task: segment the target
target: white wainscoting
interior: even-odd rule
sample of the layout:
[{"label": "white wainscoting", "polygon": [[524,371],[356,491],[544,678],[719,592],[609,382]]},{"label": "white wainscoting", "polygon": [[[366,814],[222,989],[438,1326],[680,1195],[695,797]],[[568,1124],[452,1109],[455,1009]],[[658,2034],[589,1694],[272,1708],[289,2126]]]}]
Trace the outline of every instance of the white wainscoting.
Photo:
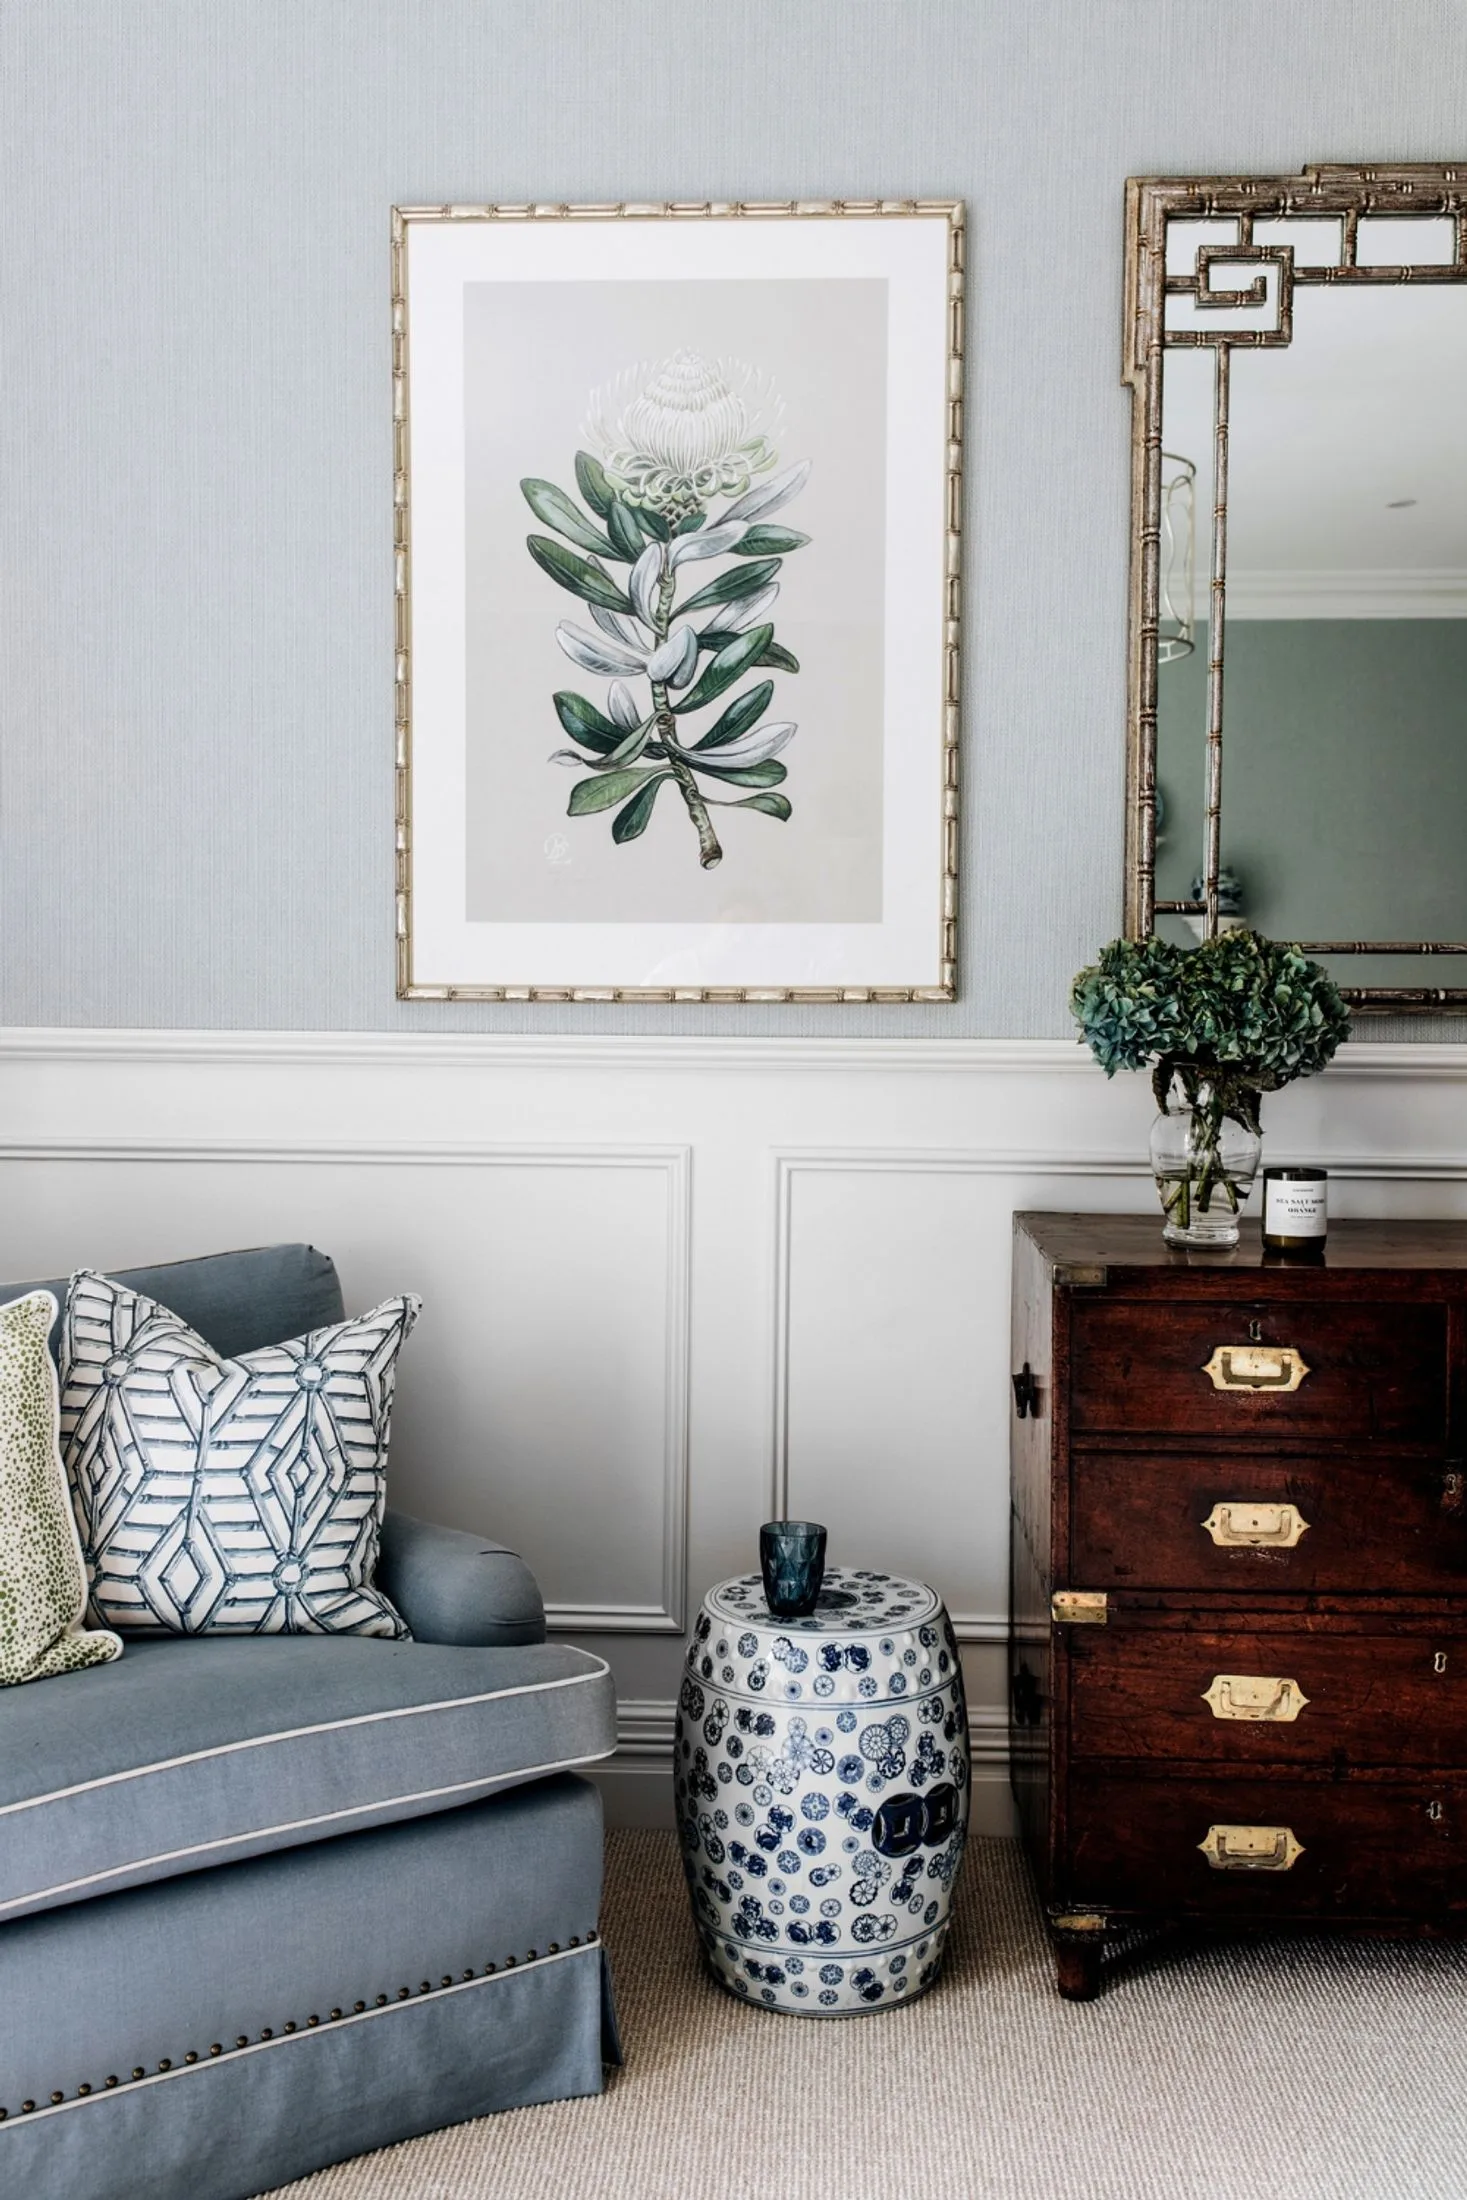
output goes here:
[{"label": "white wainscoting", "polygon": [[[153,1262],[240,1244],[305,1237],[333,1252],[354,1307],[406,1287],[422,1291],[426,1310],[404,1360],[393,1446],[394,1502],[513,1542],[536,1567],[556,1626],[610,1658],[621,1694],[620,1749],[602,1784],[618,1817],[666,1819],[681,1632],[710,1582],[751,1565],[758,1522],[788,1508],[829,1521],[834,1554],[920,1573],[943,1591],[965,1644],[979,1824],[1008,1825],[1003,1723],[1007,1508],[1009,1239],[1015,1208],[1137,1209],[1152,1203],[1143,1150],[1152,1106],[1143,1079],[1104,1080],[1068,1042],[695,1040],[11,1030],[0,1034],[0,1272],[13,1279]],[[1269,1155],[1328,1164],[1334,1214],[1467,1214],[1467,1048],[1355,1044],[1327,1074],[1268,1102]]]}]

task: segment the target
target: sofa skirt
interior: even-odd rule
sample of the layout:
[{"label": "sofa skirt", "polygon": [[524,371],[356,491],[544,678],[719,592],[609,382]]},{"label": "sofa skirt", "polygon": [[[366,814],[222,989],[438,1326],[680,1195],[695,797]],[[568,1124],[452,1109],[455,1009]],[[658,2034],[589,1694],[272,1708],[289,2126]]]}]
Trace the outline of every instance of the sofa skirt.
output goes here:
[{"label": "sofa skirt", "polygon": [[242,2200],[329,2163],[491,2111],[600,2091],[603,2061],[619,2059],[598,1923],[602,1851],[601,1798],[590,1784],[569,1774],[465,1808],[199,1873],[15,1922],[0,1934],[0,2189],[36,2200]]}]

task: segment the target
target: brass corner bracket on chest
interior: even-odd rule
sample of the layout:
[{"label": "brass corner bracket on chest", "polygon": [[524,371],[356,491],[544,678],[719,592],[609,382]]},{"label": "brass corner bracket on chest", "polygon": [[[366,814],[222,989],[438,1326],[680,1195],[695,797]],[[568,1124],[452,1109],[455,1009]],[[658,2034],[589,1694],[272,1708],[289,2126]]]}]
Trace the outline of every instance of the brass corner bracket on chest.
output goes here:
[{"label": "brass corner bracket on chest", "polygon": [[1056,1624],[1084,1625],[1106,1625],[1108,1618],[1108,1593],[1077,1590],[1056,1591],[1051,1598],[1051,1617]]}]

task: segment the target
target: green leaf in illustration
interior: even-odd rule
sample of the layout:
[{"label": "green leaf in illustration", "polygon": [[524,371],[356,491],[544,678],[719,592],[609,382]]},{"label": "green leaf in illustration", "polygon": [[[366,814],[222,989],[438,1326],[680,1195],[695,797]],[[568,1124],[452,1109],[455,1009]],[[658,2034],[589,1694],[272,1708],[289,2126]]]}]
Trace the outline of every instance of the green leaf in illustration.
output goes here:
[{"label": "green leaf in illustration", "polygon": [[[792,652],[772,641],[765,650],[752,661],[756,669],[777,669],[797,674],[800,669],[799,661]],[[700,643],[704,649],[716,652],[738,639],[738,630],[731,627],[720,627],[716,620],[699,630]]]},{"label": "green leaf in illustration", "polygon": [[700,772],[714,776],[730,784],[766,788],[780,784],[787,776],[786,766],[774,759],[743,767],[722,767],[699,756],[695,768]]},{"label": "green leaf in illustration", "polygon": [[654,766],[630,768],[581,781],[571,790],[567,815],[580,816],[611,808],[645,784],[650,778],[668,776]]},{"label": "green leaf in illustration", "polygon": [[673,774],[661,771],[646,783],[616,816],[612,826],[612,838],[615,843],[620,844],[640,836],[648,824],[660,788]]},{"label": "green leaf in illustration", "polygon": [[555,708],[563,728],[577,742],[602,754],[610,754],[623,739],[623,730],[586,699],[573,691],[558,691],[553,698]]},{"label": "green leaf in illustration", "polygon": [[703,527],[707,518],[707,512],[701,509],[695,509],[684,516],[679,522],[675,532],[680,536],[694,533]]},{"label": "green leaf in illustration", "polygon": [[645,546],[643,533],[633,510],[616,497],[605,514],[613,553],[627,562],[634,562],[640,557]]},{"label": "green leaf in illustration", "polygon": [[780,794],[764,793],[742,798],[729,806],[757,810],[786,822],[792,814],[792,806],[788,798]]},{"label": "green leaf in illustration", "polygon": [[717,652],[696,682],[672,708],[680,714],[706,705],[727,689],[770,643],[773,631],[772,626],[765,624],[736,637]]},{"label": "green leaf in illustration", "polygon": [[522,492],[537,518],[584,549],[602,554],[610,554],[612,546],[605,534],[593,527],[568,496],[551,482],[528,476],[520,482]]},{"label": "green leaf in illustration", "polygon": [[599,517],[606,518],[614,492],[601,464],[588,453],[581,451],[576,454],[574,464],[577,483],[586,502]]},{"label": "green leaf in illustration", "polygon": [[780,560],[776,558],[756,562],[743,567],[731,567],[677,608],[680,616],[705,607],[727,603],[756,593],[766,585],[780,569]]},{"label": "green leaf in illustration", "polygon": [[638,505],[635,508],[638,521],[649,538],[664,542],[669,540],[671,531],[666,520],[661,514],[650,508]]},{"label": "green leaf in illustration", "polygon": [[714,725],[694,746],[693,754],[726,746],[755,725],[772,699],[774,688],[773,681],[763,681],[731,703]]},{"label": "green leaf in illustration", "polygon": [[747,530],[733,546],[734,554],[747,557],[786,554],[806,545],[812,538],[795,530],[773,525],[756,525]]},{"label": "green leaf in illustration", "polygon": [[629,598],[615,584],[602,568],[546,537],[531,534],[526,541],[532,558],[561,586],[585,600],[609,610],[629,614],[632,608]]}]

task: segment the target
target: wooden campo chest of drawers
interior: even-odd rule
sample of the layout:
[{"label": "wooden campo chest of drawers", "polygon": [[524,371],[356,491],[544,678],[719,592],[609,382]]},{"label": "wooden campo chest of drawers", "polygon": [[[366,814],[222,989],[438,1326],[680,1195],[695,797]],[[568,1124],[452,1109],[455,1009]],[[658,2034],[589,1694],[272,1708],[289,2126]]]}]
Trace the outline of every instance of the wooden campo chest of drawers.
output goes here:
[{"label": "wooden campo chest of drawers", "polygon": [[1265,1263],[1256,1224],[1231,1255],[1172,1254],[1153,1216],[1021,1215],[1015,1222],[1011,1738],[1015,1799],[1054,1941],[1060,1993],[1086,1999],[1098,1989],[1103,1939],[1142,1921],[1431,1933],[1467,1930],[1467,1223],[1333,1223],[1324,1266]]}]

